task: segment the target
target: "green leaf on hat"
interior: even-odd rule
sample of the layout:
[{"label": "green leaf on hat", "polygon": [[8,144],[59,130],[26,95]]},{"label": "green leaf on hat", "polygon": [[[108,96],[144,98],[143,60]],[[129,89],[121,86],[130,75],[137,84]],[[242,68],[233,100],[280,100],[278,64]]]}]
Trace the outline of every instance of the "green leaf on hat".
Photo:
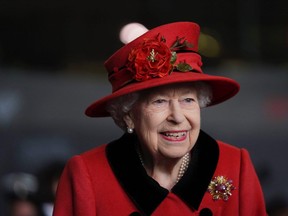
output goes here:
[{"label": "green leaf on hat", "polygon": [[193,46],[194,45],[188,42],[188,41],[184,39],[184,37],[181,38],[177,37],[175,42],[174,42],[170,48],[172,50],[179,49],[192,48]]},{"label": "green leaf on hat", "polygon": [[188,64],[184,62],[180,62],[182,63],[178,63],[176,66],[177,70],[182,72],[191,71],[193,68]]}]

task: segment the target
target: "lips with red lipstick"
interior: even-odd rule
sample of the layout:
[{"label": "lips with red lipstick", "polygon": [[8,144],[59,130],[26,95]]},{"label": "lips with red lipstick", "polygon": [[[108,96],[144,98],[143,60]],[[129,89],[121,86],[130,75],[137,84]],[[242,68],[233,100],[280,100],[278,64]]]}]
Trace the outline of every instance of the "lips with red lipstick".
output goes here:
[{"label": "lips with red lipstick", "polygon": [[182,141],[186,139],[187,135],[187,131],[186,130],[184,131],[165,131],[160,133],[162,137],[166,140],[171,141]]}]

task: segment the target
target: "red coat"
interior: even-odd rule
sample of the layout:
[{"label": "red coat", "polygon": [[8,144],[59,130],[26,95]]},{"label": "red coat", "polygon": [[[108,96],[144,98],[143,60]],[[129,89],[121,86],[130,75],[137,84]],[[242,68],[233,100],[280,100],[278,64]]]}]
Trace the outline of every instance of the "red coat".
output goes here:
[{"label": "red coat", "polygon": [[205,216],[265,216],[266,212],[262,190],[248,153],[245,149],[240,149],[213,139],[202,131],[192,151],[189,167],[179,182],[169,191],[162,187],[150,177],[146,173],[136,153],[135,147],[136,137],[127,134],[117,140],[106,145],[102,145],[80,155],[75,156],[68,162],[60,180],[57,193],[53,216],[124,216],[133,215],[172,216],[186,216],[190,215]]}]

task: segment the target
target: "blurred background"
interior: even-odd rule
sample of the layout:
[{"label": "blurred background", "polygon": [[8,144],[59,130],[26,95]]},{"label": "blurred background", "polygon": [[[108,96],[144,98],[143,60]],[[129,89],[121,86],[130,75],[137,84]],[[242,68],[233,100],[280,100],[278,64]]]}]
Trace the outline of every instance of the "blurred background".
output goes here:
[{"label": "blurred background", "polygon": [[241,86],[240,93],[232,99],[217,106],[203,109],[202,120],[203,129],[218,139],[248,149],[261,182],[269,211],[276,212],[287,207],[288,197],[287,181],[288,177],[287,159],[288,145],[288,1],[255,0],[185,1],[139,1],[135,0],[109,1],[72,1],[0,0],[0,187],[0,216],[7,216],[17,201],[31,201],[35,208],[34,214],[20,216],[37,216],[38,207],[49,213],[53,200],[53,189],[65,162],[72,156],[119,137],[122,133],[109,118],[90,119],[84,115],[85,108],[93,101],[111,92],[103,62],[115,51],[122,46],[119,36],[121,28],[128,23],[135,22],[140,23],[149,29],[169,22],[180,21],[194,21],[201,25],[200,49],[203,59],[205,73],[230,77],[238,81]]}]

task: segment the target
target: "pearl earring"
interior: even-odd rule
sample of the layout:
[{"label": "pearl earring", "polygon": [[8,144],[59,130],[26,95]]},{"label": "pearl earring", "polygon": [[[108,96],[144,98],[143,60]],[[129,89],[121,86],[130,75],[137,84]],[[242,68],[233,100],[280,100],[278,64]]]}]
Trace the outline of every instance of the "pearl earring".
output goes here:
[{"label": "pearl earring", "polygon": [[130,135],[131,134],[134,132],[133,128],[129,128],[128,126],[127,131]]}]

